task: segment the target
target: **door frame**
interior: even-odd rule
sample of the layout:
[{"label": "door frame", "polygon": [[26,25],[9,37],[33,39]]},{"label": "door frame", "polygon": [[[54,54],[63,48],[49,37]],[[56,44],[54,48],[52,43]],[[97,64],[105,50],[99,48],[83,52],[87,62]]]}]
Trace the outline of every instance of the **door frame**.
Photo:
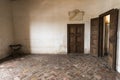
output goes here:
[{"label": "door frame", "polygon": [[[108,15],[112,13],[113,11],[117,11],[118,13],[118,9],[113,9],[109,10],[109,11],[104,13],[100,15],[99,16],[99,45],[98,43],[99,47],[98,52],[99,52],[99,56],[102,57],[103,57],[103,29],[104,25],[103,27],[104,22],[103,24],[103,18]],[[113,64],[113,69],[116,70],[116,61],[117,47],[117,35],[116,36],[115,47],[115,54],[113,54],[113,59],[114,63]],[[118,29],[118,24],[116,24],[116,25]],[[117,34],[117,30],[116,29],[116,34]],[[117,23],[118,23],[118,22],[117,21]]]},{"label": "door frame", "polygon": [[[79,24],[67,24],[67,54],[70,54],[69,47],[69,42],[70,44],[69,37],[69,25],[83,25],[83,27],[84,31],[82,32],[84,32],[83,37],[84,40],[83,41],[84,43],[85,41],[84,42],[85,38],[85,24],[83,23]],[[83,43],[83,48],[84,48],[84,44]],[[84,52],[84,51],[83,49],[83,54]]]},{"label": "door frame", "polygon": [[99,16],[99,51],[98,49],[100,57],[103,57],[103,52],[102,54],[103,50],[103,29],[104,25],[103,27],[104,22],[103,24],[103,18],[108,15],[112,13],[111,12],[115,9],[111,9],[113,10],[110,10],[100,15]]}]

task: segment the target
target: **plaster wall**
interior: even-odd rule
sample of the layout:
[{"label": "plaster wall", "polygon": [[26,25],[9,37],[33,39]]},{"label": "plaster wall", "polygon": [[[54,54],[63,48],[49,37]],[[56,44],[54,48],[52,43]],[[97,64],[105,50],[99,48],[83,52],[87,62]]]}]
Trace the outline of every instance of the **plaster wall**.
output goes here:
[{"label": "plaster wall", "polygon": [[12,16],[11,12],[12,14],[11,7],[10,0],[0,0],[0,59],[5,57],[9,55],[8,50],[9,52],[9,47],[8,47],[12,42],[13,44],[13,30],[12,26],[13,28],[12,21]]},{"label": "plaster wall", "polygon": [[[105,11],[107,7],[106,4],[106,0],[91,0],[93,1],[87,0],[17,0],[12,2],[13,7],[13,11],[15,35],[15,39],[16,43],[21,43],[24,47],[24,51],[27,53],[39,54],[42,53],[67,53],[67,24],[85,23],[85,41],[84,45],[85,45],[84,49],[85,53],[90,53],[90,19],[99,15],[96,15]],[[78,9],[82,11],[85,11],[85,13],[83,21],[69,21],[69,19],[68,12],[74,10],[74,9]]]},{"label": "plaster wall", "polygon": [[[120,71],[120,12],[119,15],[119,19],[118,30],[117,43],[117,63],[116,66],[117,64],[117,69],[119,73]],[[119,9],[119,11],[120,11],[120,10]]]}]

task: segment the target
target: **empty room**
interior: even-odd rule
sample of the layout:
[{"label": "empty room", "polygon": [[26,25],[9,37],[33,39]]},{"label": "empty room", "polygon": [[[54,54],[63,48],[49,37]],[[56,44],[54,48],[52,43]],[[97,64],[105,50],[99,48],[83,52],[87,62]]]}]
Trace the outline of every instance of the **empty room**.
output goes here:
[{"label": "empty room", "polygon": [[120,0],[0,0],[0,80],[120,80]]}]

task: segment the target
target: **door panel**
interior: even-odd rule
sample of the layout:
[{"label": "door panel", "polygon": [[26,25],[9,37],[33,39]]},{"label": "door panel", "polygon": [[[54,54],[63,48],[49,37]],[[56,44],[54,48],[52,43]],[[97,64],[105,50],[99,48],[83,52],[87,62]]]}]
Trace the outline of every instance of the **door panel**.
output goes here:
[{"label": "door panel", "polygon": [[70,34],[76,34],[76,28],[74,26],[70,26]]},{"label": "door panel", "polygon": [[81,27],[80,26],[77,26],[77,30],[76,33],[77,31],[76,36],[77,41],[76,39],[77,49],[77,53],[84,53],[84,45],[83,47],[84,43],[84,27],[82,27],[83,26],[85,26],[81,24]]},{"label": "door panel", "polygon": [[109,64],[111,68],[115,69],[116,67],[116,55],[117,41],[117,34],[118,20],[118,10],[114,9],[116,10],[111,11],[110,16],[110,30],[109,35],[110,33],[109,42],[110,42],[109,46],[110,50],[109,48],[108,60],[108,64]]},{"label": "door panel", "polygon": [[99,18],[93,18],[95,19],[91,19],[91,47],[90,51],[93,56],[98,56],[98,44],[99,30]]},{"label": "door panel", "polygon": [[76,44],[76,38],[75,40],[76,36],[75,37],[76,33],[76,28],[74,26],[70,26],[69,31],[69,37],[70,35],[69,40],[70,44],[69,49],[69,51],[75,53],[76,51],[76,46],[73,44]]},{"label": "door panel", "polygon": [[68,53],[84,53],[84,24],[68,24]]}]

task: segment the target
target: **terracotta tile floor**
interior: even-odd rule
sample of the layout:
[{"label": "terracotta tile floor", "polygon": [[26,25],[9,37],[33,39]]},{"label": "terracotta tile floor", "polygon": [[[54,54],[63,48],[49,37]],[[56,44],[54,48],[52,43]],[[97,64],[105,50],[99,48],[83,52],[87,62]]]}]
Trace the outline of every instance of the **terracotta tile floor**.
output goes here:
[{"label": "terracotta tile floor", "polygon": [[11,59],[7,61],[2,62],[0,65],[0,80],[120,80],[120,75],[116,72],[110,70],[105,66],[105,62],[99,58],[93,57],[89,55],[26,55],[28,56],[18,57],[20,58]]}]

